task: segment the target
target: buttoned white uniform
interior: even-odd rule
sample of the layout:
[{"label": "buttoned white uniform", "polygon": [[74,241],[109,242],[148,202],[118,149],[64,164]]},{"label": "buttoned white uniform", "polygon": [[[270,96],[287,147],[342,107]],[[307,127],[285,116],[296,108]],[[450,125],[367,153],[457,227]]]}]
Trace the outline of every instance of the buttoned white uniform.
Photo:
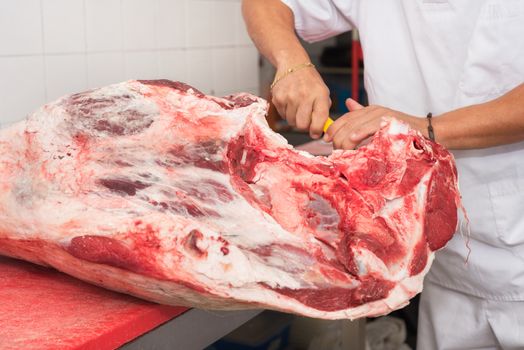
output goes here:
[{"label": "buttoned white uniform", "polygon": [[[370,103],[380,105],[423,118],[429,111],[436,115],[461,107],[493,100],[524,82],[524,0],[281,0],[293,10],[297,33],[307,41],[319,41],[356,27],[359,31],[365,62],[364,82]],[[458,234],[439,252],[427,278],[422,298],[419,326],[419,349],[486,349],[493,348],[524,349],[524,141],[508,145],[476,150],[454,151],[457,163],[461,195],[470,220],[471,234],[470,242],[471,254],[466,265],[467,249],[463,238]],[[492,119],[502,118],[493,114]]]}]

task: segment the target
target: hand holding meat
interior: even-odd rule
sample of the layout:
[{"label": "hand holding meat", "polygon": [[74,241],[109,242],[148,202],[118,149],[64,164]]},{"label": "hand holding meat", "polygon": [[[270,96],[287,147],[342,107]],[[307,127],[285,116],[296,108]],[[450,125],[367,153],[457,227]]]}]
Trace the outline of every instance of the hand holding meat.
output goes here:
[{"label": "hand holding meat", "polygon": [[373,105],[365,107],[351,99],[346,99],[346,105],[350,111],[335,121],[329,128],[324,136],[324,140],[328,142],[332,142],[335,149],[353,149],[360,145],[379,130],[383,122],[385,117],[393,117],[409,124],[413,128],[424,134],[426,133],[426,122],[424,119],[415,117],[404,113],[380,106]]}]

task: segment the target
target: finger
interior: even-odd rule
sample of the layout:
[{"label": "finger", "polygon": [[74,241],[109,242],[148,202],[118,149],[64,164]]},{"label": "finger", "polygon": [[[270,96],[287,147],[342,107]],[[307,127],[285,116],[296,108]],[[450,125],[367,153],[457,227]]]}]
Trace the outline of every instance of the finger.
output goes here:
[{"label": "finger", "polygon": [[345,102],[347,108],[351,111],[359,110],[364,108],[364,106],[363,106],[356,101],[350,98],[347,98]]},{"label": "finger", "polygon": [[377,122],[381,119],[375,117],[376,112],[374,113],[370,113],[365,115],[360,118],[353,118],[336,132],[333,136],[333,142],[336,148],[343,149],[354,149],[362,142],[377,130]]},{"label": "finger", "polygon": [[324,141],[328,142],[332,141],[335,134],[349,122],[350,122],[350,113],[347,113],[342,116],[336,120],[335,120],[333,124],[329,127],[324,136]]},{"label": "finger", "polygon": [[274,95],[273,94],[272,101],[272,102],[279,115],[282,119],[286,119],[286,104],[279,98]]},{"label": "finger", "polygon": [[365,140],[374,135],[380,128],[382,120],[382,111],[376,111],[370,114],[369,119],[363,123],[358,124],[358,126],[352,129],[348,137],[353,143],[360,144]]},{"label": "finger", "polygon": [[331,103],[329,96],[325,98],[317,98],[314,103],[313,107],[312,118],[310,129],[310,136],[314,139],[318,139],[322,134],[324,125],[329,115],[329,110]]},{"label": "finger", "polygon": [[354,142],[351,138],[348,137],[343,140],[339,148],[343,150],[352,150],[356,149],[359,143],[358,142]]},{"label": "finger", "polygon": [[296,116],[297,110],[296,106],[291,103],[288,103],[286,106],[285,112],[284,116],[290,126],[295,127],[296,125]]},{"label": "finger", "polygon": [[345,149],[348,149],[346,144],[350,141],[349,136],[352,131],[354,126],[350,123],[347,123],[338,130],[337,131],[333,137],[332,141],[333,143],[333,147],[336,149],[340,149],[346,147]]},{"label": "finger", "polygon": [[349,139],[351,143],[358,145],[359,145],[365,140],[369,138],[374,135],[379,128],[379,123],[376,122],[379,120],[374,120],[363,125],[358,129],[353,131],[348,135],[348,139]]},{"label": "finger", "polygon": [[348,119],[346,115],[343,115],[343,116],[334,121],[329,127],[326,131],[324,135],[324,141],[327,142],[332,142],[334,137],[340,129],[344,127],[349,120]]},{"label": "finger", "polygon": [[310,126],[311,122],[312,115],[313,103],[311,102],[307,102],[305,101],[300,104],[297,109],[296,116],[296,124],[298,129],[303,130],[308,130]]}]

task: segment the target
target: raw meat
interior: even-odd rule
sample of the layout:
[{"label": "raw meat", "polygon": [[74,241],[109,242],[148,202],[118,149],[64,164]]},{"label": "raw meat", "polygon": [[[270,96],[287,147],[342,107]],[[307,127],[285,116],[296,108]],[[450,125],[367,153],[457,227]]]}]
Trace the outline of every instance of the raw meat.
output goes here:
[{"label": "raw meat", "polygon": [[50,266],[91,283],[161,303],[216,309],[267,308],[321,318],[353,318],[384,314],[402,306],[422,288],[422,282],[437,249],[442,248],[455,232],[459,199],[453,157],[441,146],[428,140],[399,121],[388,119],[371,143],[355,151],[336,151],[328,157],[317,157],[291,148],[282,137],[270,131],[264,119],[268,103],[247,93],[220,98],[208,96],[180,82],[161,81],[130,81],[62,98],[39,109],[26,120],[1,131],[0,254],[15,257]]}]

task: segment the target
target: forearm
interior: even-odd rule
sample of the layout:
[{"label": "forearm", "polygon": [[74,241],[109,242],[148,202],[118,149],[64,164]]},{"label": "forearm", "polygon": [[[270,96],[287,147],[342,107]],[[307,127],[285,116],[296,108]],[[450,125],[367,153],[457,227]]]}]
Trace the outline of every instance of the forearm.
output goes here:
[{"label": "forearm", "polygon": [[255,44],[261,53],[279,70],[283,70],[305,62],[309,62],[309,57],[297,38],[294,29],[294,19],[292,11],[279,0],[243,0],[242,6],[242,10],[249,34]]},{"label": "forearm", "polygon": [[492,101],[462,108],[445,113],[433,119],[436,141],[451,149],[466,149],[483,148],[524,141],[524,83],[504,95]]},{"label": "forearm", "polygon": [[310,61],[309,57],[296,35],[294,28],[294,15],[290,8],[278,0],[243,0],[242,7],[243,14],[250,36],[261,53],[270,60],[277,69],[276,77],[283,77],[271,89],[271,99],[279,114],[291,125],[303,130],[309,130],[311,137],[316,138],[321,136],[324,123],[328,117],[331,103],[328,89],[319,73],[314,69],[304,66],[290,74],[284,75],[285,70],[301,65]]}]

